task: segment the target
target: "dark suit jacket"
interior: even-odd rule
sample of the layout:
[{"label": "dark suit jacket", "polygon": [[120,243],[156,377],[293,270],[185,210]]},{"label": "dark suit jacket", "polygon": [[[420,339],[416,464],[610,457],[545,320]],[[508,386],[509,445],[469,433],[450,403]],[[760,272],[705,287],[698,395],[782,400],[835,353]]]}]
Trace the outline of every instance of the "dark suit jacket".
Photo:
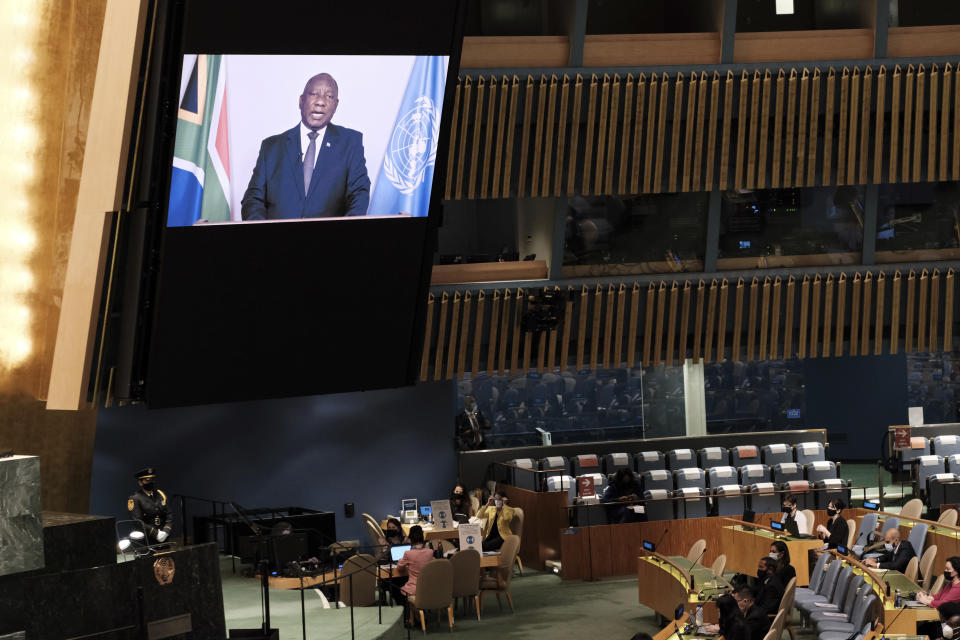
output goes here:
[{"label": "dark suit jacket", "polygon": [[755,604],[747,610],[744,619],[749,630],[750,640],[763,640],[772,625],[772,620],[766,612]]},{"label": "dark suit jacket", "polygon": [[835,549],[839,546],[846,546],[848,541],[848,534],[849,532],[847,523],[843,516],[839,515],[834,519],[832,523],[828,521],[827,528],[830,534],[826,541],[829,549]]},{"label": "dark suit jacket", "polygon": [[757,595],[755,602],[754,607],[764,612],[769,615],[773,615],[777,613],[779,608],[780,602],[784,594],[785,586],[777,574],[773,574],[764,581],[756,585]]},{"label": "dark suit jacket", "polygon": [[247,220],[329,217],[365,215],[368,207],[370,182],[367,173],[361,132],[328,123],[318,154],[309,190],[305,195],[301,156],[300,123],[295,127],[281,134],[267,138],[262,142],[256,165],[242,201],[242,219]]},{"label": "dark suit jacket", "polygon": [[884,552],[878,560],[878,568],[883,569],[890,569],[901,572],[904,572],[911,558],[915,557],[916,553],[910,542],[902,539],[900,543],[893,552]]}]

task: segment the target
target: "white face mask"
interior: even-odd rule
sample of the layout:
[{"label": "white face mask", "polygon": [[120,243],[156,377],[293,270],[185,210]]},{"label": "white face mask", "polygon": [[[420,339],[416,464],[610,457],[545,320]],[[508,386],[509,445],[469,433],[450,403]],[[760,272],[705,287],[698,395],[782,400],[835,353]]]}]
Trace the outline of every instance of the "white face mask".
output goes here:
[{"label": "white face mask", "polygon": [[496,499],[495,500],[495,507],[499,509],[500,508],[502,507],[502,500]]},{"label": "white face mask", "polygon": [[891,543],[885,543],[885,548],[887,552],[893,551],[894,547],[895,546]]},{"label": "white face mask", "polygon": [[953,630],[951,626],[945,623],[942,623],[942,630],[943,638],[946,639],[952,638]]},{"label": "white face mask", "polygon": [[770,558],[774,560],[778,560],[780,558],[780,554],[776,552],[771,552],[768,554]]}]

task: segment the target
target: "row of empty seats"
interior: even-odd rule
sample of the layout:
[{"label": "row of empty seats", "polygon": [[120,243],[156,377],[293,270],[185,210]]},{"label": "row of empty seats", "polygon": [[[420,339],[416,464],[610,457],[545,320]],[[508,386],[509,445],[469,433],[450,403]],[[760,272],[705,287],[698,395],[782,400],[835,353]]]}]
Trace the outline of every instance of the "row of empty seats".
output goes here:
[{"label": "row of empty seats", "polygon": [[911,447],[900,451],[900,458],[905,468],[911,465],[918,457],[933,455],[945,458],[960,454],[960,435],[942,435],[931,438],[916,436],[911,437]]}]

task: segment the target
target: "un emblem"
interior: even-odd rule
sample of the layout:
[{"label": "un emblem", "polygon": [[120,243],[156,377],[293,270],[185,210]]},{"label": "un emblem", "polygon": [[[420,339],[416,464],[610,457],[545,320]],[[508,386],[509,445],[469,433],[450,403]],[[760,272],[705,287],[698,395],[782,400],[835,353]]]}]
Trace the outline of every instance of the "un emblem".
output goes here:
[{"label": "un emblem", "polygon": [[394,130],[384,161],[384,172],[393,185],[404,195],[412,195],[422,182],[427,167],[435,164],[441,116],[440,111],[431,99],[423,95],[416,100],[414,108],[403,115]]}]

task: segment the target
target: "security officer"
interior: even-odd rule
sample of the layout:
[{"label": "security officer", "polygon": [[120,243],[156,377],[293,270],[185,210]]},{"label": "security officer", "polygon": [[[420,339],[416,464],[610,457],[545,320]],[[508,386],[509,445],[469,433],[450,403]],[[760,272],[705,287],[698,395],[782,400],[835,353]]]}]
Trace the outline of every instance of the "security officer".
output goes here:
[{"label": "security officer", "polygon": [[156,474],[154,469],[148,467],[140,471],[135,475],[140,488],[138,492],[129,497],[127,506],[132,518],[144,524],[150,544],[163,543],[169,538],[173,523],[166,496],[161,490],[155,488],[154,481]]}]

